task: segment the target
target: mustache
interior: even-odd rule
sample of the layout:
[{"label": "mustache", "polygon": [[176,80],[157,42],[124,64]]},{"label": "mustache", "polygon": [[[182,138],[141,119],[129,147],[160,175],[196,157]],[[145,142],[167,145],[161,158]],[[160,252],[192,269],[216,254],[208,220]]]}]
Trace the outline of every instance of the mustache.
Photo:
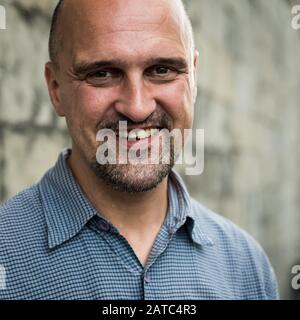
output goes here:
[{"label": "mustache", "polygon": [[122,121],[126,121],[127,123],[127,127],[129,128],[133,128],[138,125],[141,126],[146,127],[150,127],[163,129],[167,129],[171,131],[173,126],[173,122],[169,115],[164,112],[158,112],[151,114],[145,121],[141,122],[135,122],[123,115],[122,115],[117,119],[113,121],[109,120],[105,120],[100,123],[98,130],[104,129],[108,129],[112,130],[116,133],[119,129],[119,122]]}]

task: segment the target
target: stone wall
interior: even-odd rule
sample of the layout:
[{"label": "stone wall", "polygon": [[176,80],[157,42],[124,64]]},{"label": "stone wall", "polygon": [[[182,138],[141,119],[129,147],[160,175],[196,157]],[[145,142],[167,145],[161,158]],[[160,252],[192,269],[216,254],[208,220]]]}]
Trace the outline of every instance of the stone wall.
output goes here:
[{"label": "stone wall", "polygon": [[188,182],[195,197],[208,206],[228,217],[247,230],[261,243],[269,255],[279,279],[282,296],[286,297],[293,293],[290,289],[290,271],[293,264],[300,263],[300,214],[299,210],[300,200],[299,148],[300,92],[300,30],[296,31],[291,28],[291,14],[292,2],[277,0],[270,1],[266,0],[238,0],[195,1],[191,0],[186,2],[194,23],[196,40],[200,53],[199,80],[199,94],[196,110],[195,127],[205,128],[206,159],[204,173],[199,177],[185,177]]},{"label": "stone wall", "polygon": [[37,180],[56,159],[59,151],[68,141],[64,122],[56,117],[50,105],[43,75],[44,64],[47,58],[47,40],[49,31],[50,15],[55,1],[35,1],[25,0],[21,1],[10,1],[4,2],[6,10],[7,30],[0,31],[0,161],[0,198],[4,200]]},{"label": "stone wall", "polygon": [[[200,53],[198,76],[199,80],[199,94],[195,109],[195,128],[205,128],[205,169],[201,176],[183,176],[193,196],[205,205],[229,218],[250,232],[262,245],[268,254],[279,278],[282,298],[292,297],[290,286],[292,264],[300,263],[300,238],[298,230],[300,223],[300,199],[299,148],[300,90],[300,31],[293,30],[290,25],[292,1],[276,0],[185,0],[194,25],[196,42]],[[3,201],[39,179],[48,168],[53,165],[61,148],[70,145],[64,121],[56,117],[50,105],[43,76],[43,67],[47,57],[47,42],[51,12],[56,2],[47,0],[7,0],[0,3],[5,5],[7,16],[7,30],[0,30],[0,200]]]}]

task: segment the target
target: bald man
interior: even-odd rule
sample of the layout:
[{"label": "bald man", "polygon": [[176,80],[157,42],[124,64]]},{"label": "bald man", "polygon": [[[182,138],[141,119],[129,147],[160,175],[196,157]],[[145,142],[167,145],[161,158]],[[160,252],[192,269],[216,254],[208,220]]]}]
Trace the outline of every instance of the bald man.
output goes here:
[{"label": "bald man", "polygon": [[[186,140],[184,130],[192,128],[194,103],[196,96],[196,67],[199,53],[195,50],[191,24],[180,0],[65,0],[59,2],[53,16],[49,45],[50,59],[45,68],[45,75],[52,103],[58,116],[65,117],[72,141],[72,147],[61,152],[56,163],[39,182],[8,201],[0,207],[0,264],[5,272],[5,287],[0,293],[1,299],[246,299],[277,299],[278,295],[276,279],[270,263],[263,250],[249,235],[227,220],[209,210],[191,198],[179,175],[172,169],[179,153],[174,141],[168,149],[163,129],[170,131],[176,129],[183,134],[181,150]],[[141,151],[152,152],[157,162],[123,162],[126,152],[138,146]],[[99,148],[106,143],[107,153],[115,155],[116,163],[101,162]],[[116,148],[107,140],[98,139],[98,134],[104,130],[117,137]],[[160,147],[154,151],[154,143],[159,141]],[[125,122],[126,130],[120,128]]]}]

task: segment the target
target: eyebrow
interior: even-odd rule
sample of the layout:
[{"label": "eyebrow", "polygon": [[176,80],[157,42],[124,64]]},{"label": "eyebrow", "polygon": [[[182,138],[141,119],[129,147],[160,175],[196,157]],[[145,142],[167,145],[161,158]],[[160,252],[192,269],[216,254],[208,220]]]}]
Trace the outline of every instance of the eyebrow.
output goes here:
[{"label": "eyebrow", "polygon": [[[86,62],[84,61],[76,63],[73,67],[74,74],[81,75],[86,74],[92,71],[103,68],[118,68],[122,69],[127,67],[128,63],[125,61],[117,59],[110,60],[102,60],[91,62]],[[160,57],[158,58],[151,58],[145,61],[145,65],[149,67],[153,65],[166,65],[175,67],[182,70],[188,68],[188,64],[185,58],[179,57]]]}]

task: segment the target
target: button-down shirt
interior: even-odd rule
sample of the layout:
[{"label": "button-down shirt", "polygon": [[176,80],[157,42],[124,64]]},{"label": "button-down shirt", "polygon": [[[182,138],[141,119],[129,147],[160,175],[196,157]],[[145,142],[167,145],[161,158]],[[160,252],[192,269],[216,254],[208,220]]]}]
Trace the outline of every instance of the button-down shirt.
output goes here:
[{"label": "button-down shirt", "polygon": [[164,221],[156,238],[145,266],[141,264],[125,237],[93,207],[74,178],[66,160],[72,150],[66,148],[60,155],[55,166],[48,171],[40,181],[0,206],[0,263],[2,274],[5,270],[5,283],[0,290],[0,299],[148,299],[154,300],[201,299],[278,299],[277,283],[272,267],[263,250],[252,237],[228,220],[213,212],[191,198],[180,176],[173,169],[168,178],[168,208]]}]

